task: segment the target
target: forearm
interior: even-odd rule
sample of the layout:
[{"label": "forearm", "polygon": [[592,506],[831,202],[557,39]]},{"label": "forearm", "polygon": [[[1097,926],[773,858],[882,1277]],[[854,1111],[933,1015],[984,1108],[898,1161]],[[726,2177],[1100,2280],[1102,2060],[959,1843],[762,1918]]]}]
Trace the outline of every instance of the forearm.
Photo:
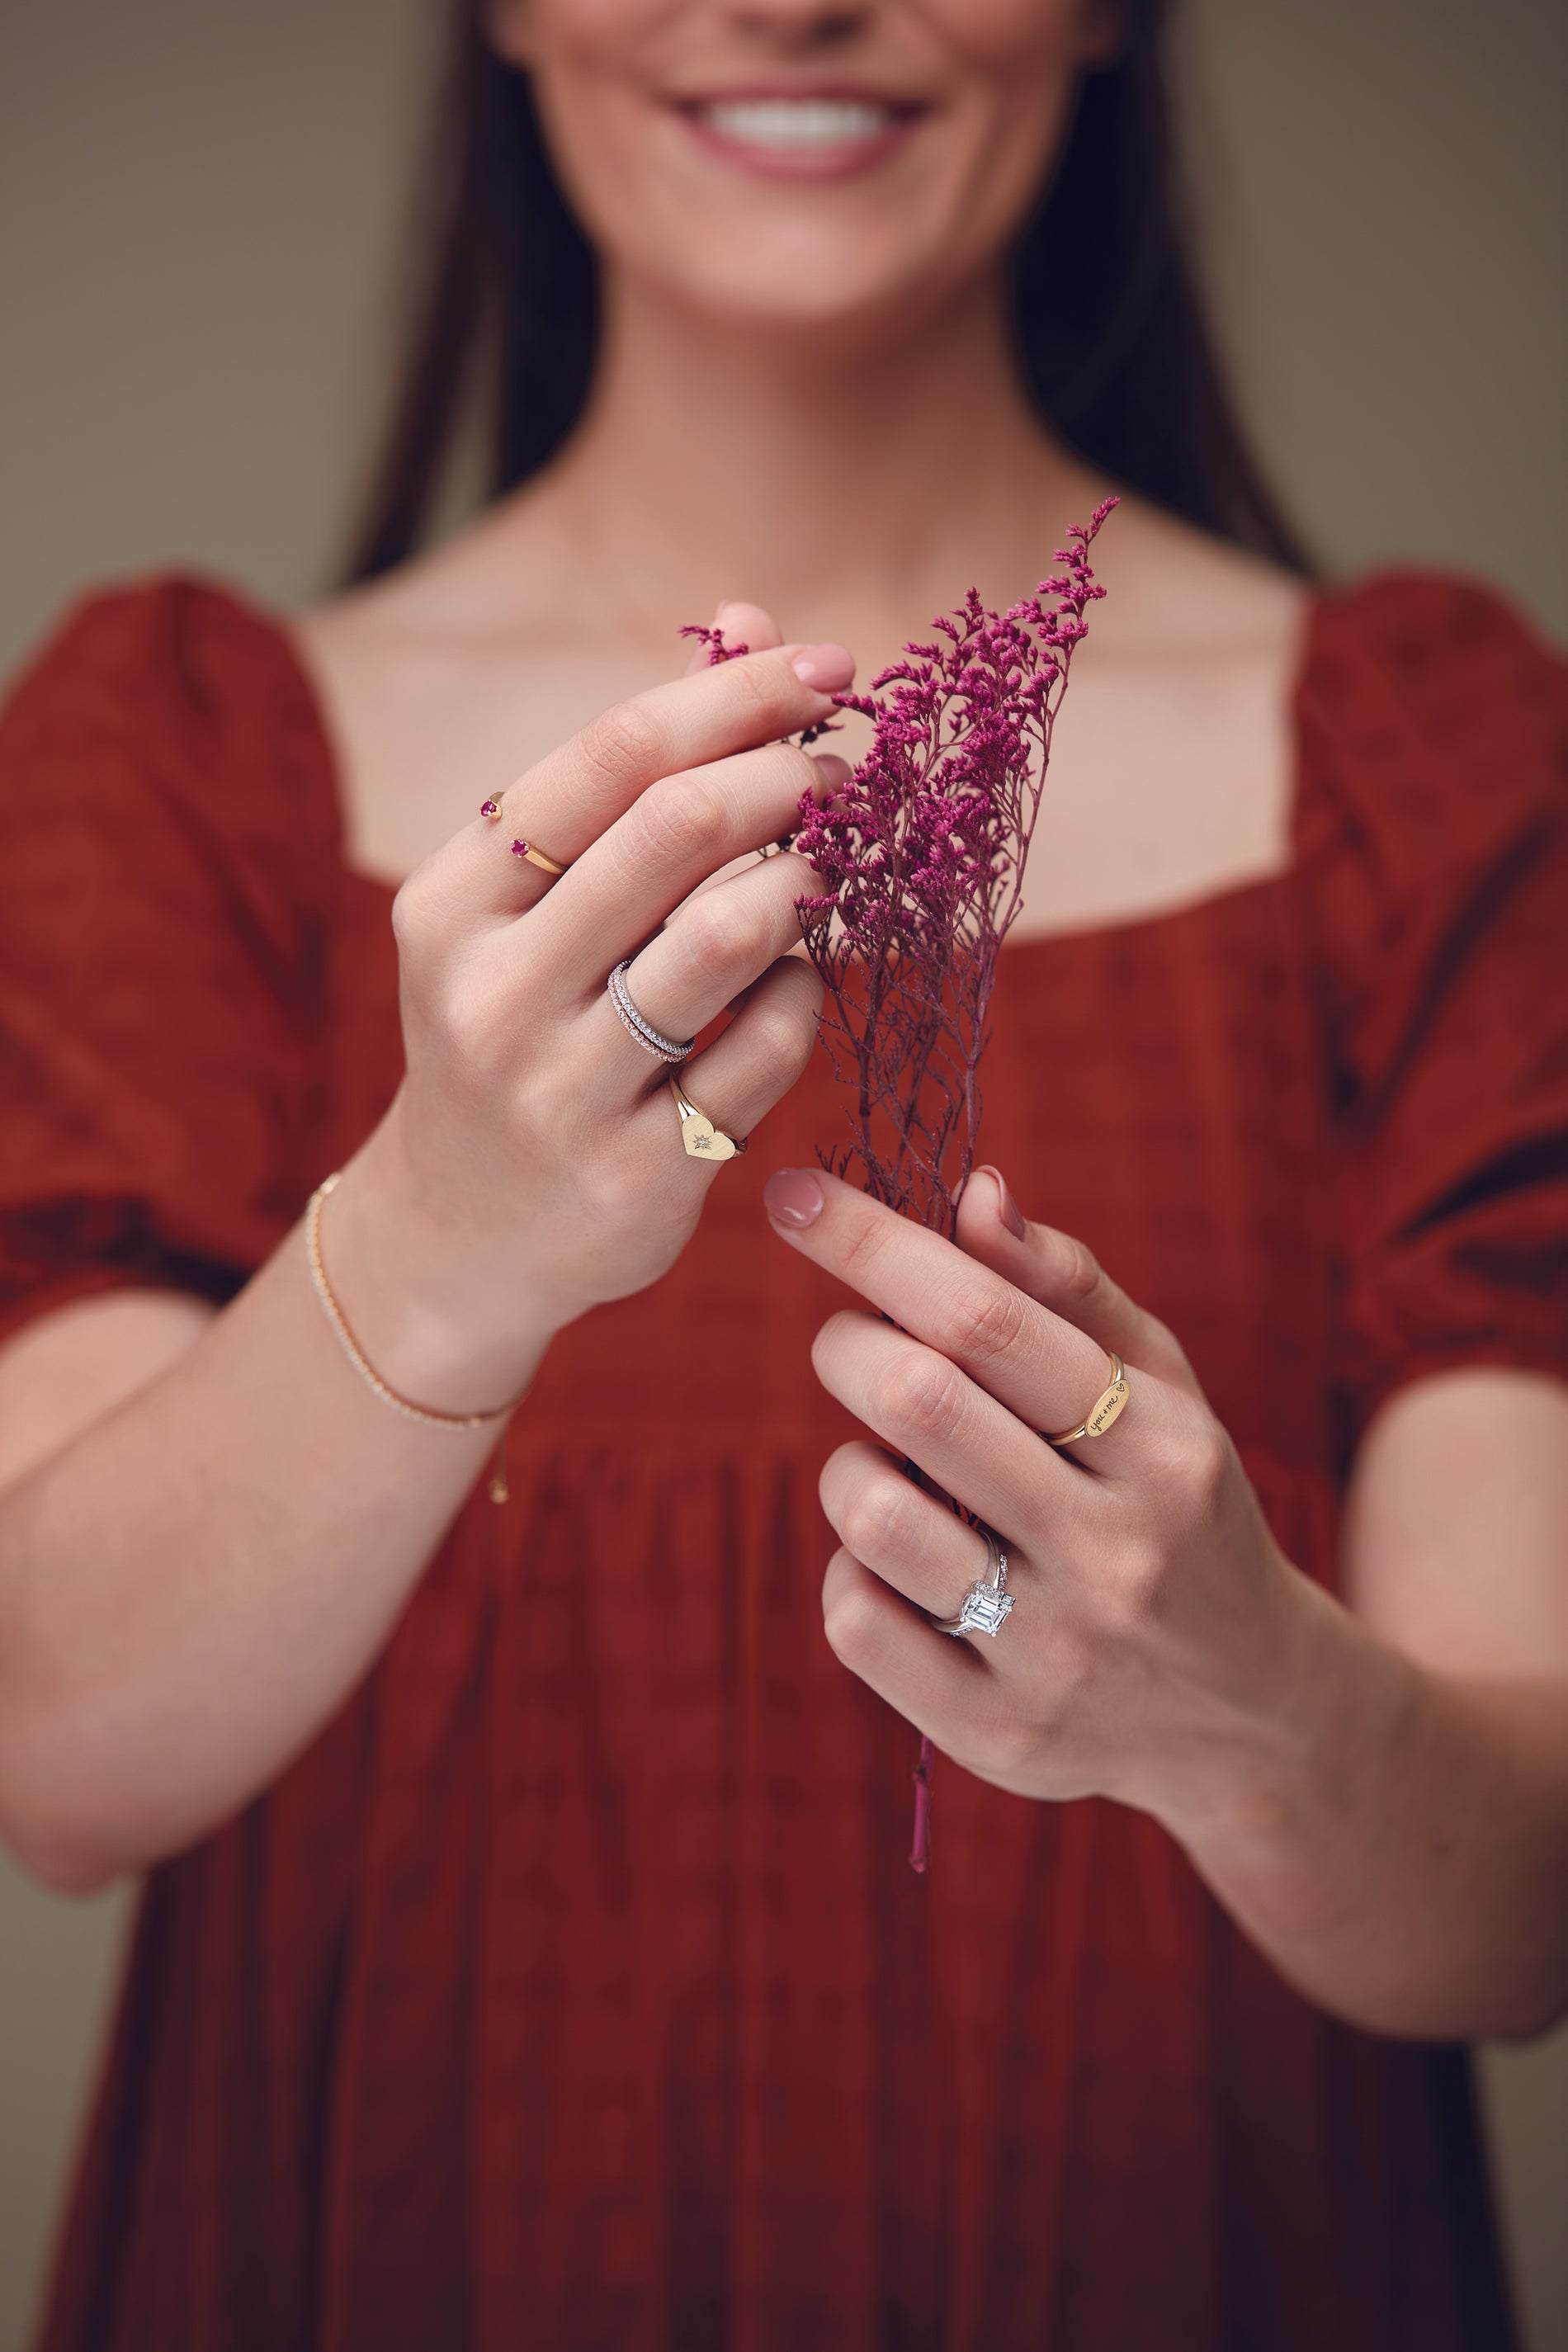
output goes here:
[{"label": "forearm", "polygon": [[[348,1366],[313,1294],[299,1233],[162,1375],[0,1492],[0,1827],[28,1865],[61,1885],[86,1885],[175,1850],[209,1830],[268,1783],[330,1716],[369,1664],[496,1441],[496,1425],[467,1432],[410,1421],[382,1402]],[[443,1409],[453,1392],[417,1388],[412,1357],[395,1358],[388,1373]],[[520,1342],[510,1383],[521,1385],[544,1342]]]},{"label": "forearm", "polygon": [[1435,1674],[1375,1639],[1345,1610],[1301,1580],[1300,1642],[1285,1727],[1217,1755],[1163,1815],[1226,1909],[1291,1980],[1323,2006],[1374,2031],[1434,2040],[1518,2035],[1545,2029],[1568,2005],[1568,1688],[1556,1680],[1465,1681]]}]

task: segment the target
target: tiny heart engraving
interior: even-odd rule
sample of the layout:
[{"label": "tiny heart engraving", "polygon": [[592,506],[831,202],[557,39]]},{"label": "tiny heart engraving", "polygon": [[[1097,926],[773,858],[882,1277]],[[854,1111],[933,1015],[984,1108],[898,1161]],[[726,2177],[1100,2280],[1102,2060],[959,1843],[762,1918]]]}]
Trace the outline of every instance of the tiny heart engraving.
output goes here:
[{"label": "tiny heart engraving", "polygon": [[718,1162],[735,1157],[736,1146],[730,1137],[718,1131],[705,1115],[694,1113],[681,1119],[681,1131],[684,1147],[689,1156]]}]

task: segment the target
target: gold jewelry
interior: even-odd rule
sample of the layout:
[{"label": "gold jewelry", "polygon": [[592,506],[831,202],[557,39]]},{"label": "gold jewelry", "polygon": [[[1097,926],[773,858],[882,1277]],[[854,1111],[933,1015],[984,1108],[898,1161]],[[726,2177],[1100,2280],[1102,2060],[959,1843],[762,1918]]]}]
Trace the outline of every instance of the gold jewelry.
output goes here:
[{"label": "gold jewelry", "polygon": [[[567,865],[554,860],[534,845],[519,836],[511,844],[512,854],[523,858],[552,877],[557,877],[569,869]],[[480,803],[479,814],[493,823],[500,822],[504,813],[500,796],[490,795]]]},{"label": "gold jewelry", "polygon": [[689,1157],[717,1163],[744,1153],[748,1147],[747,1139],[733,1139],[719,1129],[685,1097],[675,1076],[671,1074],[668,1085],[680,1117],[683,1147]]},{"label": "gold jewelry", "polygon": [[1048,1445],[1058,1448],[1101,1434],[1115,1422],[1127,1403],[1130,1392],[1122,1360],[1113,1349],[1110,1354],[1110,1381],[1096,1401],[1083,1422],[1073,1429],[1059,1434],[1038,1433]]},{"label": "gold jewelry", "polygon": [[508,1500],[505,1448],[510,1418],[521,1400],[521,1396],[501,1406],[465,1414],[451,1413],[423,1406],[395,1391],[376,1372],[356,1339],[328,1280],[321,1244],[321,1222],[324,1200],[340,1183],[342,1171],[330,1174],[310,1196],[304,1222],[305,1244],[312,1285],[328,1320],[348,1360],[363,1381],[384,1403],[410,1419],[456,1431],[472,1430],[499,1420],[502,1423],[492,1462],[489,1487],[491,1501],[500,1504]]},{"label": "gold jewelry", "polygon": [[518,837],[511,844],[512,854],[527,861],[552,877],[558,877],[568,870],[569,863],[557,862],[536,845]]}]

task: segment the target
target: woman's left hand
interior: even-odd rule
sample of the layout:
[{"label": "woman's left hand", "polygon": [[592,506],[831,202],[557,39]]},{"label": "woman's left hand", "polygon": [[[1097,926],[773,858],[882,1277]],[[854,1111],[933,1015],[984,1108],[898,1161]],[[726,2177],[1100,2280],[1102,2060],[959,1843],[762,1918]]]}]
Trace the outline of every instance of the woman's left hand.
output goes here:
[{"label": "woman's left hand", "polygon": [[[775,1230],[801,1253],[860,1292],[878,1313],[837,1312],[817,1336],[814,1365],[826,1388],[887,1444],[847,1444],[824,1467],[821,1499],[843,1546],[828,1563],[824,1601],[827,1640],[842,1661],[953,1759],[982,1778],[1035,1799],[1107,1794],[1156,1814],[1181,1834],[1224,1809],[1239,1775],[1256,1795],[1304,1735],[1297,1704],[1323,1601],[1279,1551],[1236,1453],[1171,1331],[1124,1295],[1075,1240],[1023,1220],[995,1172],[978,1170],[961,1204],[958,1247],[819,1171],[789,1170],[770,1180],[765,1198]],[[984,1538],[900,1467],[907,1459],[992,1529],[1006,1552],[1013,1608],[994,1636],[939,1633],[928,1619],[953,1616],[987,1564]],[[1131,1394],[1104,1433],[1057,1452],[1038,1433],[1076,1428],[1108,1385],[1110,1351],[1122,1357]]]}]

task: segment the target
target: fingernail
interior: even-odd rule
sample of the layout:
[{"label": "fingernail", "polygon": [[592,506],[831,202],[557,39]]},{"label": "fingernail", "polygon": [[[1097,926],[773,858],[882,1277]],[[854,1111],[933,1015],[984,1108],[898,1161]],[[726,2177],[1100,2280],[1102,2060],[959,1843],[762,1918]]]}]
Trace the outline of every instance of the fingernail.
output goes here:
[{"label": "fingernail", "polygon": [[1026,1223],[1000,1170],[986,1163],[975,1171],[989,1176],[994,1182],[999,1195],[997,1212],[1000,1222],[1014,1236],[1021,1241],[1026,1238]]},{"label": "fingernail", "polygon": [[804,646],[792,658],[791,667],[796,676],[804,683],[824,692],[840,690],[851,684],[855,672],[855,658],[846,647],[833,641]]},{"label": "fingernail", "polygon": [[776,1223],[799,1230],[815,1223],[824,1205],[824,1196],[817,1180],[808,1170],[788,1169],[774,1172],[764,1187],[763,1200],[768,1214]]}]

